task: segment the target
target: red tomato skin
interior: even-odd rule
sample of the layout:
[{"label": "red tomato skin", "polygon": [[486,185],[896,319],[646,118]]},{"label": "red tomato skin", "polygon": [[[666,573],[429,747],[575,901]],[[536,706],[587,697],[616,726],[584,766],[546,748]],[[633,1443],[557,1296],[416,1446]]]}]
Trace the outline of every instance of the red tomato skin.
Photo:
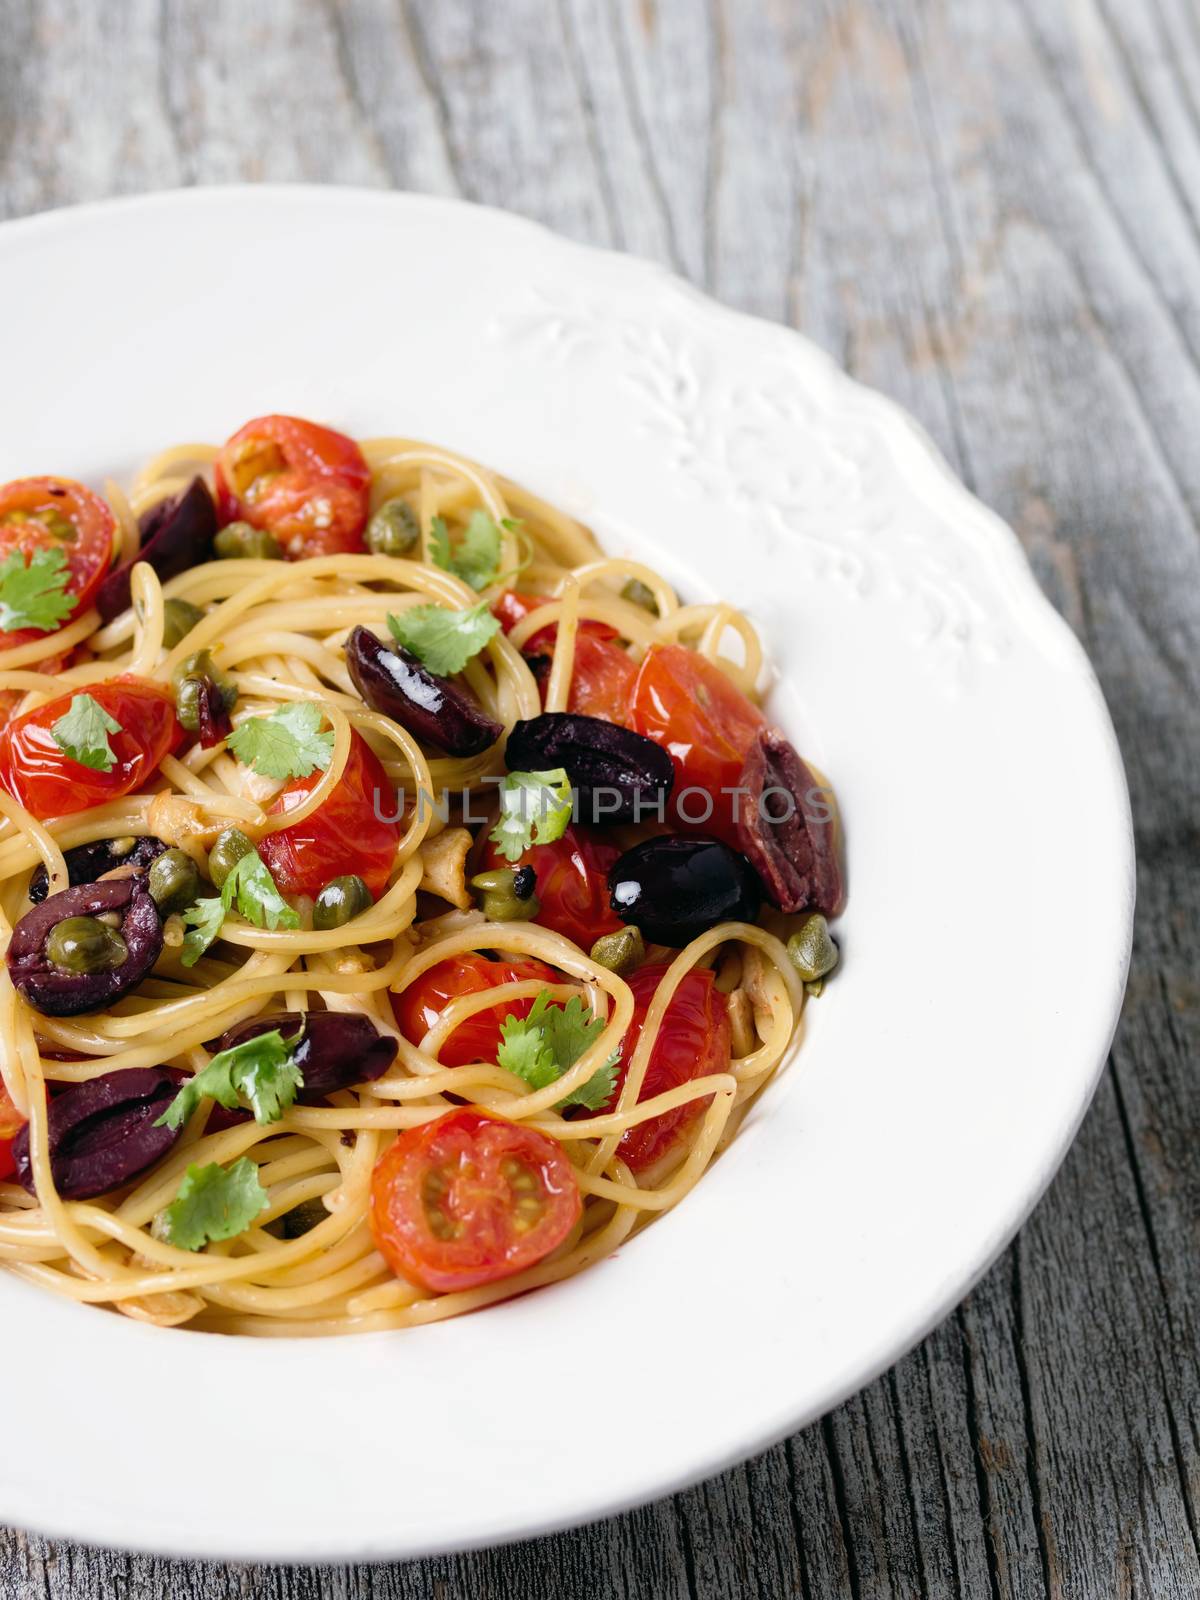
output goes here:
[{"label": "red tomato skin", "polygon": [[[668,1007],[653,1048],[639,1097],[639,1104],[701,1076],[727,1071],[731,1060],[731,1032],[726,997],[715,988],[711,969],[693,969],[682,978]],[[666,1155],[707,1107],[709,1099],[695,1100],[628,1129],[619,1142],[618,1154],[635,1173],[646,1169]],[[650,1005],[668,964],[652,963],[637,969],[628,979],[635,1001],[633,1019],[622,1044],[617,1093],[623,1084]]]},{"label": "red tomato skin", "polygon": [[26,1119],[17,1108],[9,1095],[6,1085],[0,1079],[0,1181],[5,1181],[15,1173],[16,1166],[12,1151],[13,1142],[20,1129],[25,1125]]},{"label": "red tomato skin", "polygon": [[[635,675],[625,724],[669,750],[675,766],[676,780],[669,807],[670,816],[683,831],[707,833],[737,846],[735,795],[721,791],[736,789],[747,754],[765,718],[720,669],[695,652],[678,645],[655,645],[648,651]],[[712,797],[712,809],[706,816],[703,796],[682,792],[700,789]]]},{"label": "red tomato skin", "polygon": [[[372,1178],[369,1223],[377,1245],[393,1271],[435,1293],[461,1292],[500,1280],[531,1267],[560,1245],[579,1219],[583,1204],[574,1171],[560,1144],[542,1133],[470,1107],[461,1107],[421,1126],[403,1131],[377,1164]],[[519,1228],[508,1166],[514,1162],[536,1179],[542,1212],[532,1223]],[[441,1215],[456,1232],[450,1239],[433,1230],[428,1213],[430,1189],[434,1190]]]},{"label": "red tomato skin", "polygon": [[[259,853],[283,893],[315,896],[334,877],[352,874],[361,875],[375,899],[385,891],[401,833],[401,822],[387,820],[395,809],[394,789],[377,757],[360,735],[353,731],[345,768],[330,797],[304,821],[265,836],[259,844]],[[324,776],[317,770],[309,778],[292,780],[276,797],[269,811],[272,816],[296,808]]]},{"label": "red tomato skin", "polygon": [[621,854],[619,847],[605,840],[600,831],[581,824],[569,824],[561,839],[548,844],[534,844],[514,863],[509,863],[497,846],[489,842],[483,856],[483,870],[509,866],[533,866],[537,879],[536,893],[541,909],[533,921],[565,936],[586,952],[599,937],[619,930],[623,925],[609,905],[607,874]]},{"label": "red tomato skin", "polygon": [[[364,550],[362,535],[368,517],[370,471],[357,442],[339,432],[299,418],[274,414],[252,420],[231,436],[219,454],[213,471],[220,524],[241,520],[274,533],[290,559]],[[257,464],[263,466],[261,475],[238,481]]]},{"label": "red tomato skin", "polygon": [[[567,711],[615,722],[623,722],[637,666],[627,652],[614,642],[619,636],[616,629],[600,621],[584,619],[578,627]],[[492,604],[492,609],[506,633],[538,606],[547,603],[546,596],[507,589]],[[536,632],[522,647],[522,653],[529,658],[552,656],[557,636],[557,625],[553,624]]]},{"label": "red tomato skin", "polygon": [[[471,951],[439,961],[391,1000],[398,1026],[410,1043],[419,1046],[451,1000],[508,983],[531,980],[551,985],[558,980],[558,973],[535,958],[495,962]],[[475,1014],[453,1030],[439,1051],[439,1060],[447,1067],[494,1061],[501,1041],[501,1025],[508,1015],[524,1018],[532,1008],[535,996],[525,1000],[515,1000]]]},{"label": "red tomato skin", "polygon": [[88,685],[86,691],[123,729],[109,736],[115,759],[111,772],[95,771],[67,757],[52,736],[51,725],[69,709],[74,692],[61,696],[9,722],[0,733],[0,785],[38,820],[66,815],[124,796],[144,786],[152,777],[164,756],[174,749],[182,737],[171,692],[159,684],[124,675],[104,683]]},{"label": "red tomato skin", "polygon": [[[0,487],[0,560],[18,548],[29,559],[37,548],[62,548],[69,576],[67,591],[76,598],[73,612],[59,626],[64,626],[86,608],[110,567],[116,539],[116,521],[110,506],[99,496],[73,480],[46,476],[15,480]],[[48,637],[48,633],[34,627],[7,632],[0,630],[0,651]],[[37,519],[38,513],[55,514],[74,524],[75,539],[65,540]],[[15,512],[29,515],[29,521],[10,521]]]}]

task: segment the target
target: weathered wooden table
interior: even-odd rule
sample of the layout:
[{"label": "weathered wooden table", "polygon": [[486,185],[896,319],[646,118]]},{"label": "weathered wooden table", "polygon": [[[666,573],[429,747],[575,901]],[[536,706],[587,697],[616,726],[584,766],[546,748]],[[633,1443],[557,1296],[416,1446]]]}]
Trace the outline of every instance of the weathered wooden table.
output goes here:
[{"label": "weathered wooden table", "polygon": [[[1084,639],[1103,679],[1129,769],[1140,854],[1140,913],[1127,1010],[1096,1102],[1058,1180],[1013,1247],[947,1323],[861,1396],[769,1454],[698,1489],[602,1525],[506,1550],[403,1567],[316,1572],[185,1565],[75,1548],[12,1531],[0,1546],[0,1591],[7,1596],[215,1595],[512,1597],[921,1596],[1195,1596],[1200,1593],[1197,1265],[1200,994],[1196,966],[1200,873],[1200,448],[1200,15],[1191,0],[263,0],[5,0],[0,27],[0,204],[9,216],[88,198],[187,183],[300,178],[450,192],[524,211],[572,235],[660,258],[731,304],[797,325],[919,416],[968,483],[1018,529],[1046,589]],[[1028,885],[1031,930],[1044,910]]]}]

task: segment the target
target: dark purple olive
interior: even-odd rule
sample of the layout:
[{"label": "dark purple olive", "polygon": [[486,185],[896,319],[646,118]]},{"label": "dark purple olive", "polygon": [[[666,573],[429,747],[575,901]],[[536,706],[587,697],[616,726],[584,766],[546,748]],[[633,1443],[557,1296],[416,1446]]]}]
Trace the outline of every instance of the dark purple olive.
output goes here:
[{"label": "dark purple olive", "polygon": [[609,872],[610,906],[619,918],[640,930],[646,941],[679,948],[721,921],[753,921],[761,902],[761,885],[752,867],[741,855],[716,839],[663,836],[646,839],[622,855]]},{"label": "dark purple olive", "polygon": [[777,729],[763,728],[750,749],[738,783],[737,842],[758,873],[772,902],[788,914],[812,908],[832,918],[843,908],[844,884],[836,846],[834,814],[828,791],[821,786],[785,737]]},{"label": "dark purple olive", "polygon": [[449,754],[462,757],[478,755],[493,745],[503,732],[502,725],[492,720],[467,696],[445,680],[428,671],[412,653],[400,646],[386,646],[367,628],[356,625],[345,642],[345,656],[350,676],[367,706],[388,716],[417,738]]},{"label": "dark purple olive", "polygon": [[394,1061],[398,1048],[396,1040],[380,1034],[368,1017],[352,1013],[311,1011],[306,1013],[287,1012],[258,1017],[227,1030],[217,1043],[217,1050],[225,1050],[268,1031],[279,1029],[285,1040],[294,1037],[303,1027],[303,1036],[293,1058],[304,1080],[296,1099],[303,1104],[318,1103],[331,1093],[380,1077]]},{"label": "dark purple olive", "polygon": [[[139,837],[129,836],[105,840],[98,840],[69,849],[64,854],[68,875],[69,886],[92,883],[114,869],[132,866],[143,872],[167,847],[166,843],[157,837],[147,835]],[[46,899],[49,887],[48,874],[45,865],[39,865],[32,875],[27,892],[30,900],[37,905]]]},{"label": "dark purple olive", "polygon": [[[51,1168],[56,1190],[66,1200],[85,1200],[106,1194],[130,1182],[167,1154],[183,1130],[154,1126],[180,1089],[178,1076],[162,1068],[115,1070],[71,1088],[49,1100],[47,1114]],[[31,1193],[35,1193],[29,1149],[28,1124],[17,1134],[12,1147],[17,1179]]]},{"label": "dark purple olive", "polygon": [[108,574],[97,591],[96,605],[104,622],[110,621],[131,605],[131,569],[137,560],[148,562],[163,582],[209,558],[217,526],[216,510],[210,493],[203,479],[197,476],[181,494],[161,502],[145,514],[140,521],[141,549],[137,555]]},{"label": "dark purple olive", "polygon": [[510,771],[547,771],[563,767],[575,792],[578,819],[588,823],[621,823],[662,816],[664,805],[674,783],[674,765],[669,752],[645,736],[602,719],[575,713],[544,713],[534,718],[516,722],[506,745],[506,763]]},{"label": "dark purple olive", "polygon": [[[149,973],[162,950],[163,928],[144,874],[71,887],[45,899],[17,922],[5,957],[13,984],[29,1005],[46,1015],[67,1016],[103,1009],[129,991]],[[56,947],[69,944],[57,931],[64,924],[76,924],[110,946],[95,960],[88,953],[86,938],[70,942],[79,959],[68,964],[54,958]],[[120,918],[119,927],[111,930],[97,919],[113,912]],[[121,959],[111,959],[114,950]]]}]

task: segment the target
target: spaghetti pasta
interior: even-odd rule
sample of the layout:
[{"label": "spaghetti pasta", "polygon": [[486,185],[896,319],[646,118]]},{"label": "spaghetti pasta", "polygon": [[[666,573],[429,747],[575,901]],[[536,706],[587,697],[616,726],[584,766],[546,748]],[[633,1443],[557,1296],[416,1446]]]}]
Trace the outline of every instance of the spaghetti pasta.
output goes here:
[{"label": "spaghetti pasta", "polygon": [[[703,710],[711,679],[736,710],[697,744],[698,780],[712,792],[722,738],[736,773],[765,723],[757,704],[763,654],[752,624],[726,603],[685,605],[651,567],[602,553],[586,528],[526,490],[442,448],[399,437],[352,443],[297,499],[290,438],[243,432],[224,451],[189,443],[156,455],[127,491],[109,485],[114,557],[132,561],[130,607],[102,622],[81,579],[75,612],[52,628],[0,635],[0,943],[9,953],[0,980],[0,1150],[14,1152],[0,1190],[0,1262],[63,1296],[164,1326],[237,1334],[310,1336],[407,1327],[465,1313],[582,1271],[683,1199],[725,1144],[794,1041],[806,997],[824,975],[796,960],[797,940],[827,896],[796,909],[756,861],[773,905],[756,918],[757,896],[676,941],[630,935],[635,958],[608,963],[603,936],[622,929],[606,891],[616,858],[651,839],[697,840],[675,817],[572,824],[563,843],[531,825],[513,855],[496,849],[506,734],[546,712],[621,725],[647,661],[685,654],[705,676],[679,691]],[[432,607],[481,640],[461,661],[416,663],[448,695],[443,710],[494,729],[484,748],[456,754],[364,696],[352,635],[415,640]],[[43,1005],[30,972],[93,982],[98,948],[116,982],[136,951],[125,911],[75,913],[74,945],[60,920],[27,963],[30,919],[83,890],[155,898],[159,947],[149,975],[100,1006]],[[138,1074],[161,1074],[154,1093],[173,1102],[253,1039],[272,1040],[293,1086],[267,1118],[253,1092],[198,1093],[176,1128],[120,1097]],[[200,475],[225,532],[203,558],[168,573],[138,558],[139,523],[169,507]],[[189,1240],[173,1208],[211,1172],[262,1199],[240,1228]],[[355,1025],[387,1067],[356,1082],[296,1080],[321,1045],[317,1017]],[[189,672],[200,722],[171,732],[124,789],[117,782],[137,740],[136,693],[183,710]],[[152,1140],[162,1153],[103,1192],[69,1176],[112,1137]],[[269,721],[312,754],[308,771],[247,759],[247,728]],[[84,804],[46,810],[38,786],[52,761],[63,763]],[[361,524],[400,501],[417,534],[406,551]],[[686,729],[673,741],[648,718],[635,733],[675,753],[676,779],[688,774]],[[69,733],[91,706],[108,718],[93,750]],[[452,1186],[470,1166],[489,1236]],[[168,862],[196,890],[185,905],[160,892]],[[712,849],[735,854],[737,818],[703,836]],[[415,1266],[411,1231],[419,1222],[433,1244]],[[0,490],[0,553],[14,546]],[[72,1123],[73,1097],[98,1108]],[[220,924],[197,950],[203,916]],[[657,714],[677,715],[657,691]]]}]

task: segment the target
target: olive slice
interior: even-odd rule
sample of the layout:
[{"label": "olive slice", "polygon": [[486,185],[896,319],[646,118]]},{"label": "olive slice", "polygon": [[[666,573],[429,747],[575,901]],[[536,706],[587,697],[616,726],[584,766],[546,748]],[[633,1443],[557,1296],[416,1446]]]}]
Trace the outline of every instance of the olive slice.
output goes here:
[{"label": "olive slice", "polygon": [[365,704],[391,718],[420,740],[454,756],[474,756],[491,747],[503,732],[502,725],[494,721],[454,685],[428,671],[412,653],[398,645],[389,648],[368,629],[357,625],[346,639],[345,654],[348,671]]},{"label": "olive slice", "polygon": [[398,1048],[396,1040],[380,1034],[369,1018],[355,1013],[314,1011],[278,1013],[254,1018],[227,1030],[216,1044],[217,1050],[225,1050],[277,1028],[286,1040],[304,1031],[293,1058],[304,1080],[296,1098],[300,1104],[316,1104],[333,1092],[381,1077],[395,1058]]},{"label": "olive slice", "polygon": [[[90,842],[67,850],[64,854],[70,887],[92,883],[115,869],[131,867],[144,872],[167,848],[165,841],[151,835],[137,837],[127,836]],[[27,892],[30,900],[37,905],[47,898],[49,887],[48,873],[44,864],[37,867],[31,877]]]},{"label": "olive slice", "polygon": [[140,521],[141,548],[137,555],[108,574],[97,592],[95,604],[103,620],[107,623],[130,606],[131,600],[131,575],[134,564],[139,561],[149,562],[162,582],[208,559],[217,529],[216,509],[204,479],[197,476],[183,492],[154,506]]},{"label": "olive slice", "polygon": [[738,844],[757,871],[773,904],[789,914],[812,908],[832,918],[842,910],[845,886],[837,852],[833,810],[829,796],[779,729],[761,729],[748,754],[739,779],[737,832]]},{"label": "olive slice", "polygon": [[[66,1200],[87,1200],[124,1186],[167,1154],[183,1130],[154,1125],[178,1092],[179,1077],[164,1068],[131,1068],[107,1073],[71,1088],[49,1100],[47,1115],[51,1168],[56,1190]],[[17,1180],[31,1193],[35,1193],[29,1147],[29,1127],[24,1125],[14,1139],[12,1148]]]},{"label": "olive slice", "polygon": [[516,722],[505,747],[508,770],[543,771],[564,768],[575,792],[579,819],[590,824],[621,823],[662,816],[664,803],[674,784],[674,765],[669,752],[645,736],[602,719],[576,713],[555,712]]},{"label": "olive slice", "polygon": [[[70,1016],[105,1008],[130,990],[150,972],[162,949],[163,927],[144,874],[71,887],[42,901],[16,923],[6,957],[13,985],[29,1005],[47,1016]],[[126,957],[118,966],[90,972],[70,970],[53,962],[48,949],[51,933],[60,923],[72,918],[94,918],[114,913],[120,918],[117,930],[126,947]]]}]

